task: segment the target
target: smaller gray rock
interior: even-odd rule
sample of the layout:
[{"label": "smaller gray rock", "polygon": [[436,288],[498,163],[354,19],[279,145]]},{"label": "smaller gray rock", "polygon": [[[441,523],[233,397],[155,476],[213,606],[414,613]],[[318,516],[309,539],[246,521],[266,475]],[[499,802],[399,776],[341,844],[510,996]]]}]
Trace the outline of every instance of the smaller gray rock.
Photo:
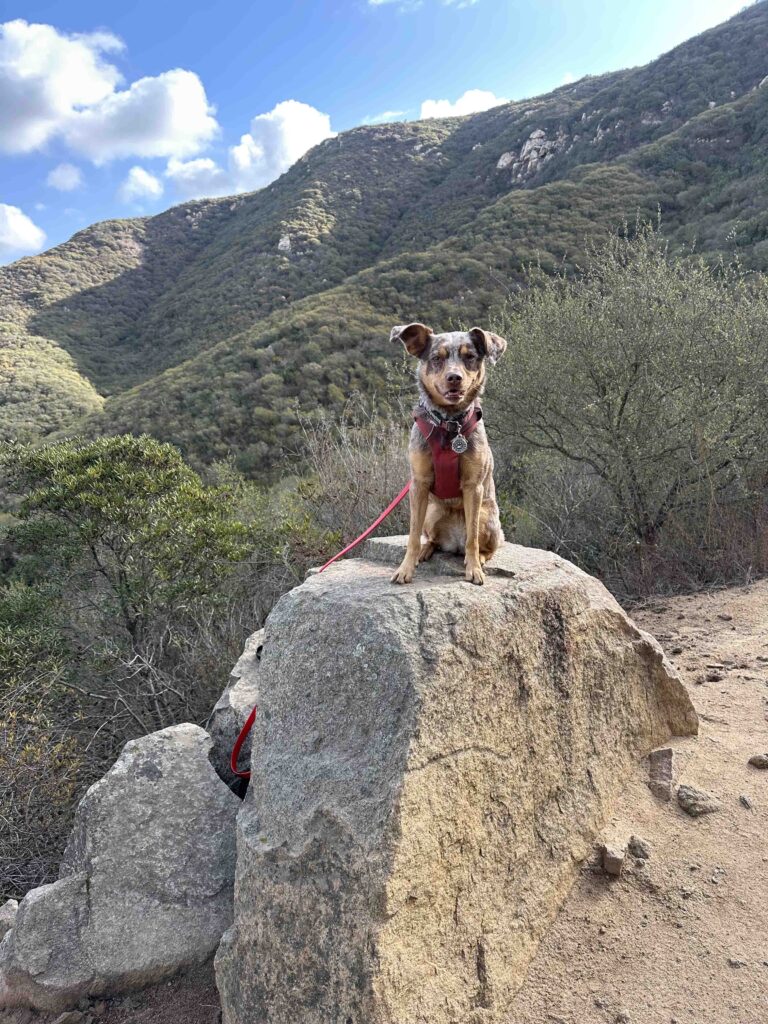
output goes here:
[{"label": "smaller gray rock", "polygon": [[602,850],[602,862],[603,870],[608,874],[615,877],[620,876],[624,867],[626,852],[623,847],[605,845]]},{"label": "smaller gray rock", "polygon": [[629,840],[628,845],[629,852],[635,857],[639,859],[648,860],[651,854],[651,848],[649,843],[644,839],[636,835],[632,835]]},{"label": "smaller gray rock", "polygon": [[728,965],[733,968],[738,969],[747,966],[747,962],[739,958],[735,957],[730,957],[728,960]]},{"label": "smaller gray rock", "polygon": [[677,796],[678,804],[685,813],[692,817],[697,817],[712,813],[720,809],[720,802],[710,794],[687,785],[681,785],[678,789]]},{"label": "smaller gray rock", "polygon": [[742,806],[749,810],[753,809],[753,804],[750,798],[745,794],[740,794],[739,799]]},{"label": "smaller gray rock", "polygon": [[[259,699],[259,669],[264,638],[263,628],[248,637],[242,654],[231,673],[229,684],[214,707],[207,725],[207,730],[213,742],[211,761],[219,777],[234,789],[243,783],[231,770],[230,760],[233,747],[251,711]],[[239,764],[240,770],[247,770],[250,764],[251,748],[251,738],[249,734],[240,751]]]},{"label": "smaller gray rock", "polygon": [[63,1013],[53,1021],[53,1024],[84,1024],[86,1017],[84,1013],[78,1010],[72,1010]]},{"label": "smaller gray rock", "polygon": [[14,926],[0,944],[0,1007],[29,1006],[57,1013],[73,1010],[83,998],[116,993],[153,984],[187,966],[204,962],[214,952],[225,929],[231,925],[235,860],[235,820],[241,804],[217,776],[210,761],[211,738],[197,725],[181,724],[128,742],[114,765],[102,779],[91,786],[78,805],[73,829],[60,869],[60,880],[29,891],[21,902]]},{"label": "smaller gray rock", "polygon": [[9,899],[0,909],[0,940],[10,930],[13,928],[19,905],[17,900]]},{"label": "smaller gray rock", "polygon": [[749,759],[748,764],[759,769],[768,769],[768,753],[761,753],[753,755]]}]

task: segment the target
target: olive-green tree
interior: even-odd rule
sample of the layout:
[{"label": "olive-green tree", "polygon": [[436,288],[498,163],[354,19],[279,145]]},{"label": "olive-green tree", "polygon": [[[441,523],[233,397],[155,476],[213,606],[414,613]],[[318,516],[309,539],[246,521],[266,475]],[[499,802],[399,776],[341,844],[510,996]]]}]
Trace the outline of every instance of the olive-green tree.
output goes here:
[{"label": "olive-green tree", "polygon": [[603,522],[591,530],[596,547],[618,536],[646,550],[656,545],[671,517],[686,515],[702,520],[707,502],[725,493],[759,483],[768,465],[768,282],[764,276],[747,274],[737,265],[711,265],[693,254],[671,254],[663,239],[648,225],[638,224],[634,232],[618,234],[601,247],[591,249],[578,273],[547,278],[531,269],[528,288],[501,313],[499,326],[510,346],[494,377],[494,421],[509,449],[524,460],[545,462],[549,475],[568,465],[571,491],[575,472],[592,485],[591,493],[599,497]]}]

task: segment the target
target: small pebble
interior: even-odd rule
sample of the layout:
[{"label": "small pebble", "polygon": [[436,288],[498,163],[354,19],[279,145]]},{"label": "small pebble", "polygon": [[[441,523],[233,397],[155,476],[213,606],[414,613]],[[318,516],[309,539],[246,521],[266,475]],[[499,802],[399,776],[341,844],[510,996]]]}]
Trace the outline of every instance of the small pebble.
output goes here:
[{"label": "small pebble", "polygon": [[739,799],[740,802],[746,809],[751,810],[753,807],[752,801],[750,799],[746,794],[740,794]]},{"label": "small pebble", "polygon": [[747,966],[746,961],[731,956],[728,960],[728,965],[733,968],[741,968]]}]

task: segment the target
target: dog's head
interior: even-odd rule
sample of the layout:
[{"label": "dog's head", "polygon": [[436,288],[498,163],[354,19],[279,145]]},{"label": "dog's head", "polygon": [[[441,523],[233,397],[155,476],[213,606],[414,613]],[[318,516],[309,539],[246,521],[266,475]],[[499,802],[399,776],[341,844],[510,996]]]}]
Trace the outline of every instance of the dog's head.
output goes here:
[{"label": "dog's head", "polygon": [[458,410],[470,404],[484,389],[487,363],[495,364],[506,350],[507,342],[499,336],[476,327],[466,332],[449,332],[435,335],[431,328],[418,322],[403,326],[396,326],[391,330],[390,341],[400,341],[408,353],[420,359],[418,377],[422,387],[434,404],[449,410]]}]

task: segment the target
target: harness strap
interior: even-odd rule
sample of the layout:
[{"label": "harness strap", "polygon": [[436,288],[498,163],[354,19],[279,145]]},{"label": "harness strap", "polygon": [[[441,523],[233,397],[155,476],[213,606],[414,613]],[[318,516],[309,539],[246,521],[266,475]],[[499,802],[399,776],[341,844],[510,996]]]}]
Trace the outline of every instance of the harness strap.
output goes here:
[{"label": "harness strap", "polygon": [[473,433],[482,417],[482,410],[474,406],[462,420],[442,420],[436,423],[419,407],[414,412],[414,419],[421,433],[431,450],[434,472],[434,479],[431,491],[435,497],[442,499],[453,499],[461,496],[460,464],[460,454],[451,447],[456,437],[461,436],[467,438]]}]

